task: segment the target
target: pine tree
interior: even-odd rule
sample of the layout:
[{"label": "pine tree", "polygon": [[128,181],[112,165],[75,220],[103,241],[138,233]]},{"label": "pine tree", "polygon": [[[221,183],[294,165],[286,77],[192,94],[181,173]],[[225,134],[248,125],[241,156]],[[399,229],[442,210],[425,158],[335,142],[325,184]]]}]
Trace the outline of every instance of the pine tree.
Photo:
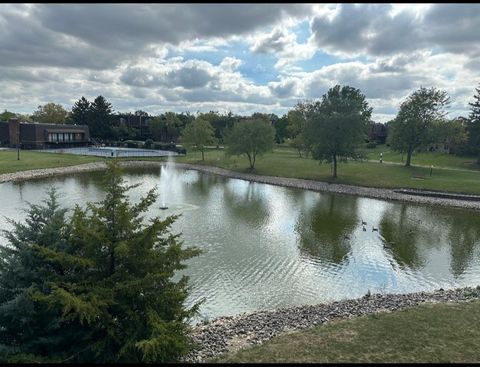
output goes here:
[{"label": "pine tree", "polygon": [[0,362],[58,362],[67,357],[74,346],[88,336],[80,324],[72,328],[71,323],[61,321],[59,311],[36,299],[33,294],[47,292],[51,287],[51,281],[63,272],[55,256],[44,256],[48,254],[61,256],[67,250],[65,210],[59,208],[56,191],[51,188],[43,205],[31,205],[27,213],[26,224],[10,221],[14,230],[3,232],[10,245],[0,245]]},{"label": "pine tree", "polygon": [[86,98],[82,96],[81,99],[76,102],[72,108],[71,118],[74,124],[83,125],[88,125],[90,117],[91,109],[91,104]]},{"label": "pine tree", "polygon": [[468,104],[471,106],[471,110],[468,121],[467,129],[469,137],[468,142],[469,149],[473,154],[477,155],[477,163],[480,164],[480,87],[476,89],[476,95],[474,95],[474,102]]},{"label": "pine tree", "polygon": [[[33,348],[23,341],[23,334],[8,318],[17,319],[27,314],[17,315],[15,309],[11,307],[11,315],[0,318],[0,330],[10,330],[2,342],[10,360],[33,361],[90,362],[171,362],[188,352],[190,345],[188,320],[198,311],[199,303],[188,309],[184,305],[188,292],[188,277],[182,276],[176,283],[173,278],[177,271],[185,268],[184,261],[200,253],[196,248],[184,248],[176,235],[170,233],[170,228],[177,217],[171,216],[164,220],[154,218],[147,221],[143,216],[158,196],[153,189],[135,205],[130,203],[126,193],[135,186],[125,186],[118,163],[111,161],[105,176],[106,199],[98,203],[88,203],[85,209],[76,206],[66,226],[60,219],[55,221],[56,227],[46,226],[45,246],[37,237],[19,237],[21,232],[9,237],[11,243],[17,248],[3,264],[10,272],[3,269],[0,274],[2,289],[1,307],[8,309],[18,286],[7,278],[16,271],[21,277],[22,270],[19,261],[24,257],[33,261],[31,278],[39,284],[31,289],[26,289],[22,294],[43,313],[52,312],[44,322],[36,319],[42,315],[37,313],[30,317],[34,325],[49,321],[54,332],[40,330],[40,326],[31,332],[30,344],[37,338],[45,348]],[[30,223],[32,233],[37,231],[34,219]],[[48,347],[52,338],[56,344]]]},{"label": "pine tree", "polygon": [[89,123],[90,133],[93,137],[106,138],[110,137],[112,133],[110,123],[111,115],[113,112],[112,106],[104,97],[100,95],[95,99],[91,105],[90,112],[90,116]]}]

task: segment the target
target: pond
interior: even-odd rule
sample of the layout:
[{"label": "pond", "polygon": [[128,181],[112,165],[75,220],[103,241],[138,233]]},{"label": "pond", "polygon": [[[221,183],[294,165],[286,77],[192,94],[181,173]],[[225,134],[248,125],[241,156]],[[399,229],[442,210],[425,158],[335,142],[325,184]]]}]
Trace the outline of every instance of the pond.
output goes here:
[{"label": "pond", "polygon": [[[131,198],[134,203],[152,187],[158,187],[159,198],[147,215],[165,217],[172,214],[182,214],[173,226],[173,232],[180,232],[183,243],[204,249],[201,255],[190,260],[184,273],[190,276],[191,292],[189,304],[205,298],[197,321],[246,312],[361,297],[367,293],[399,293],[478,285],[480,281],[480,213],[472,210],[420,205],[288,188],[223,177],[191,170],[151,168],[125,169],[125,179],[129,184],[142,183],[139,187],[131,191]],[[0,229],[11,229],[5,217],[23,221],[28,203],[40,203],[46,196],[46,190],[50,185],[59,188],[63,205],[70,208],[77,204],[84,206],[87,201],[100,201],[104,196],[101,186],[102,172],[91,172],[12,183],[0,183]]]}]

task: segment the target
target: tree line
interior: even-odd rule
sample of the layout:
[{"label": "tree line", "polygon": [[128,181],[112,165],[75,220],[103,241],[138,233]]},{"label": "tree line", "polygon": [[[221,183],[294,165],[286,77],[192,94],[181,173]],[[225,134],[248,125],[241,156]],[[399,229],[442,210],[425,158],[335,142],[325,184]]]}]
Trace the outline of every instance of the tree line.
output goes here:
[{"label": "tree line", "polygon": [[[221,114],[214,111],[196,114],[168,112],[155,116],[139,110],[134,113],[114,114],[112,106],[103,96],[98,96],[92,103],[83,97],[74,104],[70,113],[52,102],[38,108],[30,118],[40,122],[85,124],[89,126],[92,137],[105,140],[123,140],[134,139],[178,143],[200,150],[204,159],[205,147],[211,145],[225,145],[227,154],[245,154],[249,160],[250,168],[254,168],[257,157],[272,148],[274,143],[287,143],[297,150],[300,157],[308,157],[333,164],[333,177],[337,176],[338,162],[361,158],[357,148],[361,143],[368,141],[367,134],[373,123],[371,116],[373,110],[360,90],[349,86],[338,86],[331,87],[321,99],[300,101],[287,113],[280,117],[274,114],[255,113],[250,116],[241,116],[230,113]],[[387,144],[394,150],[406,154],[406,166],[411,166],[413,152],[436,145],[443,145],[451,153],[476,156],[480,165],[480,87],[475,90],[468,117],[447,118],[447,112],[450,102],[447,92],[434,87],[428,88],[422,87],[410,94],[401,104],[397,116],[386,124],[388,128]],[[145,127],[143,132],[124,121],[119,116],[127,119],[133,116],[144,122]],[[0,117],[3,121],[13,113],[5,111]],[[261,123],[269,125],[272,129],[265,128]]]}]

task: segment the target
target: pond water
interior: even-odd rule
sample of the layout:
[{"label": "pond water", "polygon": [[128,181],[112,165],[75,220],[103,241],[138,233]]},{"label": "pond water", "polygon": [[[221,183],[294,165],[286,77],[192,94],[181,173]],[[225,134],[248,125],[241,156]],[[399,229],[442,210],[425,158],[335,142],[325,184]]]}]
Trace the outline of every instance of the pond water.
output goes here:
[{"label": "pond water", "polygon": [[[147,215],[165,217],[171,214],[182,214],[172,227],[175,233],[181,232],[184,244],[197,246],[204,250],[201,255],[189,260],[185,273],[190,276],[191,292],[188,304],[206,298],[196,321],[246,312],[361,297],[367,293],[403,293],[461,286],[477,286],[480,282],[480,213],[470,210],[419,205],[287,188],[222,177],[183,169],[142,168],[125,170],[125,179],[130,184],[141,183],[140,187],[131,191],[131,198],[134,203],[152,187],[157,187],[160,196]],[[77,204],[84,206],[87,201],[100,201],[104,196],[101,186],[102,172],[91,172],[19,182],[0,184],[0,229],[11,229],[5,217],[23,221],[28,203],[40,203],[46,196],[46,189],[52,185],[59,189],[63,205],[70,208]]]}]

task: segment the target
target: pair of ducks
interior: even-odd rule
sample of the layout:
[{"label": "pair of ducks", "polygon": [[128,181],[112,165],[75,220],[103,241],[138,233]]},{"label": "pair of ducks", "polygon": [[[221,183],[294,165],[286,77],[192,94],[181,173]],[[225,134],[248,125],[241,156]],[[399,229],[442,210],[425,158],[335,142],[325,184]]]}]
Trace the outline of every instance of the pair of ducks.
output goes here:
[{"label": "pair of ducks", "polygon": [[[364,227],[368,224],[366,222],[362,220],[363,231],[366,231],[366,227]],[[378,228],[377,228],[373,226],[372,227],[372,232],[375,231],[379,232],[378,231]]]}]

